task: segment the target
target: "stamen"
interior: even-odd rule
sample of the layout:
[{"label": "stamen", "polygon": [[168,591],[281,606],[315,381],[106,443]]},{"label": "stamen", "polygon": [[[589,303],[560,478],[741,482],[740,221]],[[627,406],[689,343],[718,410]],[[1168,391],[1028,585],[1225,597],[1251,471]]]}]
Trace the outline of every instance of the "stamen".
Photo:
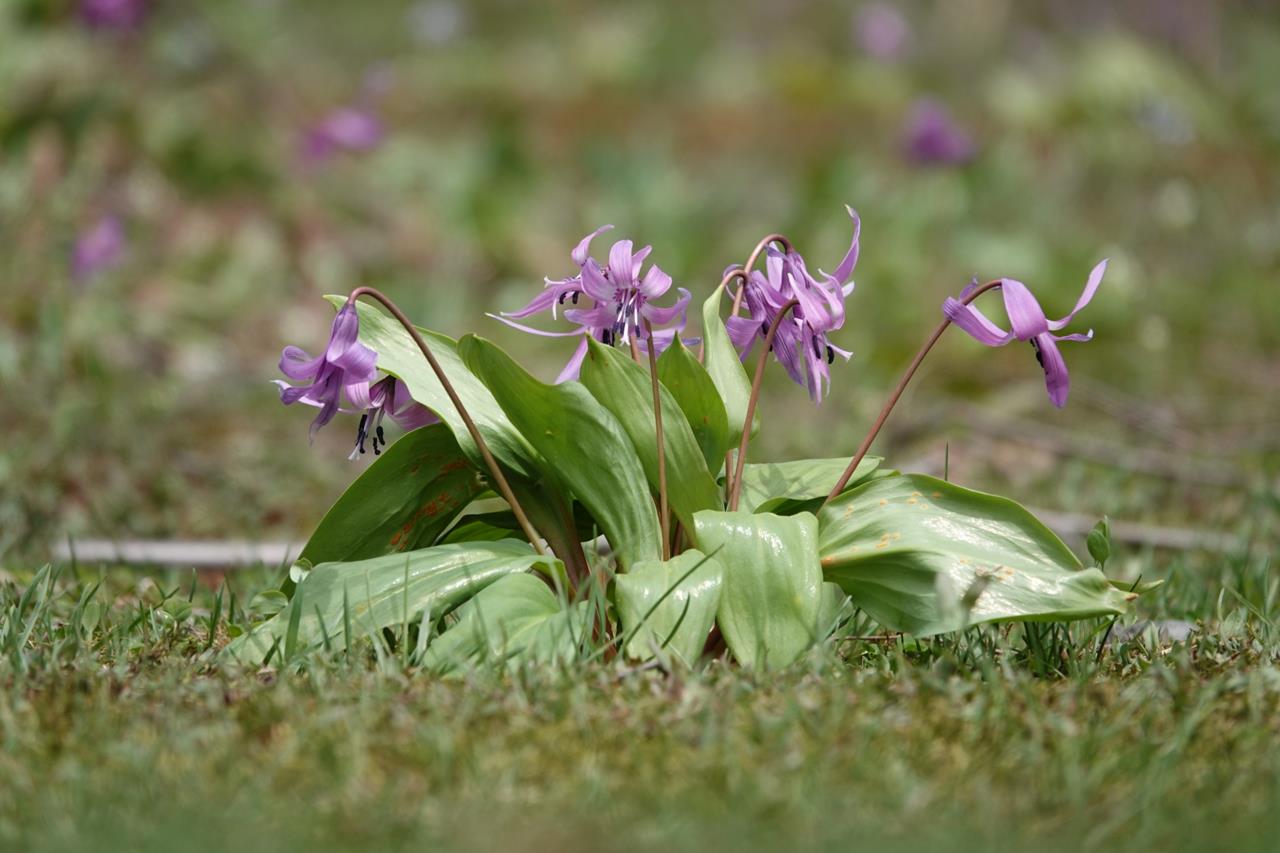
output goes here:
[{"label": "stamen", "polygon": [[1037,342],[1033,338],[1030,342],[1035,353],[1036,360],[1043,369],[1047,369],[1045,366],[1043,355]]},{"label": "stamen", "polygon": [[354,459],[366,452],[365,445],[365,441],[368,435],[367,428],[369,420],[368,412],[362,414],[358,425],[355,446],[349,459]]},{"label": "stamen", "polygon": [[572,294],[571,300],[574,305],[578,304],[580,295],[578,291],[573,291]]},{"label": "stamen", "polygon": [[814,337],[812,340],[815,358],[820,359],[824,356],[821,348],[821,344],[818,338]]},{"label": "stamen", "polygon": [[604,344],[609,346],[613,346],[614,333],[610,330],[606,329],[601,331],[601,339]]},{"label": "stamen", "polygon": [[831,345],[827,345],[826,350],[827,358],[827,362],[829,365],[834,363],[835,357],[835,351]]},{"label": "stamen", "polygon": [[[569,294],[568,291],[560,293],[557,301],[559,305],[564,305],[566,298]],[[576,297],[574,301],[576,302]]]}]

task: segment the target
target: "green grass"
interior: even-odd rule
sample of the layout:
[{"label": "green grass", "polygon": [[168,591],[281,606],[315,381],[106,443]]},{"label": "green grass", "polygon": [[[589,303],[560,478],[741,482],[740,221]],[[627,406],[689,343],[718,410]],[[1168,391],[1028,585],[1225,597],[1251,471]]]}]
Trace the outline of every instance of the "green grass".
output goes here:
[{"label": "green grass", "polygon": [[[881,643],[839,637],[781,675],[759,676],[720,664],[668,674],[615,661],[562,671],[479,672],[444,681],[402,666],[397,654],[314,655],[263,671],[232,668],[217,655],[229,622],[248,618],[230,598],[173,575],[131,583],[127,572],[76,582],[68,572],[45,572],[28,585],[5,583],[0,596],[0,845],[29,850],[193,850],[486,849],[874,849],[1269,849],[1280,824],[1280,595],[1264,561],[1233,563],[1227,595],[1189,643],[1169,645],[1148,632],[1096,651],[1105,623],[980,630],[934,641]],[[1156,592],[1149,607],[1164,609],[1170,594]],[[250,576],[235,583],[255,587],[267,578]]]}]

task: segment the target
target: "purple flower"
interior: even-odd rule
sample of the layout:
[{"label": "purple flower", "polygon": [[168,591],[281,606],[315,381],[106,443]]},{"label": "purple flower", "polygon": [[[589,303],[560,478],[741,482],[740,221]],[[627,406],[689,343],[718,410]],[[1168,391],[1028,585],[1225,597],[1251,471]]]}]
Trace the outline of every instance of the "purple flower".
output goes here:
[{"label": "purple flower", "polygon": [[354,401],[356,406],[365,403],[358,426],[355,446],[349,458],[353,460],[366,453],[365,442],[372,436],[371,446],[376,457],[387,444],[382,423],[387,415],[404,430],[413,430],[439,421],[438,417],[430,410],[413,400],[407,388],[401,380],[393,376],[387,375],[369,388],[367,400]]},{"label": "purple flower", "polygon": [[[1069,377],[1066,365],[1058,346],[1058,341],[1087,341],[1092,339],[1093,331],[1082,334],[1058,335],[1052,333],[1062,330],[1092,299],[1104,276],[1108,260],[1103,260],[1093,268],[1084,289],[1073,310],[1059,321],[1048,320],[1038,301],[1023,283],[1010,279],[1001,279],[1001,288],[1012,331],[1004,332],[976,308],[950,297],[944,302],[943,311],[948,319],[984,345],[994,347],[1003,346],[1014,340],[1030,342],[1045,373],[1049,396],[1054,405],[1060,408],[1065,405],[1069,392]],[[972,289],[971,284],[962,295],[962,299]]]},{"label": "purple flower", "polygon": [[347,303],[335,317],[327,346],[320,356],[313,358],[299,347],[289,346],[284,348],[279,365],[281,371],[288,379],[309,384],[293,386],[279,380],[282,402],[287,405],[300,401],[321,408],[311,426],[312,439],[320,427],[330,422],[341,407],[344,394],[355,410],[366,410],[372,407],[370,386],[376,375],[377,353],[358,341],[359,321],[354,303]]},{"label": "purple flower", "polygon": [[860,9],[854,19],[857,40],[862,50],[873,58],[883,61],[891,61],[900,58],[903,54],[911,37],[911,26],[901,12],[889,3],[873,3]]},{"label": "purple flower", "polygon": [[118,264],[124,252],[124,229],[119,217],[108,215],[97,220],[78,236],[72,253],[72,273],[76,279],[87,279]]},{"label": "purple flower", "polygon": [[956,124],[947,109],[936,101],[924,100],[915,106],[908,122],[904,140],[905,152],[909,159],[922,164],[952,165],[965,163],[973,157],[976,150],[971,136]]},{"label": "purple flower", "polygon": [[366,152],[377,147],[383,139],[385,130],[382,122],[369,106],[362,105],[337,108],[304,132],[300,145],[300,156],[305,165],[316,166],[340,152],[355,153]]},{"label": "purple flower", "polygon": [[81,0],[79,7],[80,18],[86,26],[95,29],[121,31],[131,31],[140,27],[146,16],[148,0]]},{"label": "purple flower", "polygon": [[[661,307],[652,302],[666,294],[672,283],[672,278],[654,264],[642,275],[643,263],[651,251],[650,245],[634,252],[632,240],[619,240],[611,248],[607,264],[602,265],[589,255],[590,244],[595,237],[614,226],[605,225],[583,238],[570,255],[580,269],[579,274],[563,280],[546,280],[544,288],[532,301],[519,310],[492,316],[522,331],[544,336],[583,337],[574,354],[556,381],[561,382],[576,378],[588,348],[586,337],[592,337],[608,345],[628,344],[634,338],[640,350],[647,353],[650,342],[644,319],[654,328],[652,344],[658,352],[664,350],[685,325],[690,292],[678,287],[679,296],[673,306]],[[568,301],[571,306],[563,312],[566,319],[578,325],[575,330],[560,332],[539,330],[513,321],[549,310],[554,317]]]},{"label": "purple flower", "polygon": [[728,318],[726,325],[730,338],[745,360],[758,340],[762,340],[782,309],[794,298],[798,303],[779,325],[772,347],[775,356],[794,382],[806,387],[813,402],[819,403],[830,386],[829,365],[839,356],[847,361],[852,354],[829,343],[827,334],[842,327],[845,317],[844,300],[855,287],[850,280],[859,255],[860,220],[852,208],[846,208],[855,225],[850,247],[832,275],[822,272],[816,278],[809,272],[802,256],[793,250],[783,253],[772,247],[768,250],[765,273],[753,270],[745,284],[743,301],[749,316]]}]

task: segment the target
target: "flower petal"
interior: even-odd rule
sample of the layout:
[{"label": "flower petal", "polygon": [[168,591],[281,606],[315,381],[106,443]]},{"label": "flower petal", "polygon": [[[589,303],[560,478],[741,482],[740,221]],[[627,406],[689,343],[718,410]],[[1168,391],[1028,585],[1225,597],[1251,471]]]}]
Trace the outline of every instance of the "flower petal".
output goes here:
[{"label": "flower petal", "polygon": [[1033,339],[1037,347],[1041,363],[1045,372],[1047,388],[1051,402],[1058,408],[1065,406],[1069,393],[1070,384],[1068,371],[1054,336],[1044,333]]},{"label": "flower petal", "polygon": [[556,384],[577,379],[579,375],[581,366],[588,350],[588,342],[586,337],[584,336],[568,363],[555,380]]},{"label": "flower petal", "polygon": [[637,279],[642,265],[644,261],[652,251],[652,245],[647,245],[633,254],[631,275],[632,279]]},{"label": "flower petal", "polygon": [[852,207],[845,206],[854,224],[854,229],[850,247],[845,256],[830,277],[842,285],[847,283],[851,277],[859,256],[860,222],[860,218]]},{"label": "flower petal", "polygon": [[283,349],[279,365],[280,371],[289,378],[300,381],[314,379],[323,362],[323,356],[314,358],[297,346],[287,346]]},{"label": "flower petal", "polygon": [[582,282],[584,291],[595,300],[607,303],[613,301],[615,286],[605,279],[603,272],[597,263],[592,259],[588,258],[582,269]]},{"label": "flower petal", "polygon": [[332,324],[330,337],[324,356],[327,361],[333,362],[358,340],[359,322],[357,311],[353,303],[347,302],[335,317]]},{"label": "flower petal", "polygon": [[1091,272],[1085,288],[1072,311],[1063,318],[1057,321],[1051,321],[1047,324],[1050,330],[1057,331],[1065,327],[1075,316],[1081,310],[1089,304],[1101,283],[1108,264],[1108,259],[1104,259],[1095,266]]},{"label": "flower petal", "polygon": [[612,230],[614,226],[610,224],[606,224],[587,235],[580,241],[571,253],[572,260],[580,267],[584,265],[589,256],[589,250],[590,244],[594,238],[602,233]]},{"label": "flower petal", "polygon": [[664,308],[647,303],[640,308],[641,312],[653,325],[664,326],[678,320],[678,327],[683,328],[687,320],[686,311],[692,295],[686,288],[677,288],[680,296],[672,306]]},{"label": "flower petal", "polygon": [[943,314],[955,325],[986,346],[995,347],[1006,345],[1014,339],[1014,335],[1003,331],[991,321],[978,309],[970,305],[966,305],[958,300],[949,297],[944,301]]},{"label": "flower petal", "polygon": [[651,299],[658,298],[665,294],[672,284],[672,277],[653,264],[649,269],[644,278],[638,285],[638,290],[647,298]]},{"label": "flower petal", "polygon": [[555,309],[558,300],[563,293],[570,292],[570,289],[548,282],[546,286],[528,303],[523,307],[513,312],[501,312],[502,316],[519,319],[524,318],[543,311]]},{"label": "flower petal", "polygon": [[[526,333],[547,337],[573,337],[582,333],[582,329],[577,329],[566,331],[548,331],[534,328],[511,320],[504,316],[488,313],[486,316],[504,323],[507,325]],[[569,312],[565,312],[567,317]]]},{"label": "flower petal", "polygon": [[612,282],[617,287],[629,287],[634,279],[632,270],[633,262],[633,244],[631,240],[624,239],[615,242],[611,248],[609,258],[609,270]]},{"label": "flower petal", "polygon": [[1048,321],[1037,299],[1023,283],[1012,279],[1001,279],[1001,287],[1005,306],[1014,335],[1020,340],[1027,341],[1049,330]]}]

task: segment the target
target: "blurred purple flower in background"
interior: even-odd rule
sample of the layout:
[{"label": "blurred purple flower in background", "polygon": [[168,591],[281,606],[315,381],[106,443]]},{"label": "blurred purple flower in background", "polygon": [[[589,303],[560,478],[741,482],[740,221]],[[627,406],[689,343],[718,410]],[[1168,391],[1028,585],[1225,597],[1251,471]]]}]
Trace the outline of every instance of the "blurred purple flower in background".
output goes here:
[{"label": "blurred purple flower in background", "polygon": [[[602,265],[589,255],[590,244],[595,237],[614,226],[605,225],[583,238],[570,255],[580,269],[580,274],[561,280],[546,280],[543,290],[520,310],[491,316],[527,333],[551,337],[589,336],[607,345],[625,344],[634,339],[642,352],[648,352],[649,336],[642,321],[647,320],[654,327],[653,342],[657,352],[663,351],[686,324],[690,292],[678,287],[680,297],[669,307],[655,306],[652,301],[665,295],[672,285],[672,278],[654,264],[641,276],[643,262],[651,252],[651,245],[634,252],[632,240],[619,240],[611,247],[608,264]],[[565,318],[579,326],[575,330],[560,332],[539,330],[513,321],[549,310],[555,315],[568,300],[572,307],[564,311]],[[588,345],[585,337],[556,381],[563,382],[577,378]]]},{"label": "blurred purple flower in background", "polygon": [[[1061,341],[1090,341],[1094,331],[1081,334],[1057,335],[1052,333],[1061,330],[1090,302],[1101,283],[1107,267],[1107,260],[1103,260],[1092,269],[1086,285],[1073,310],[1061,320],[1049,321],[1035,297],[1023,283],[1010,279],[1001,279],[1001,290],[1012,331],[1006,332],[997,326],[976,308],[948,296],[942,310],[948,319],[982,344],[992,347],[1004,346],[1014,340],[1029,341],[1035,351],[1037,360],[1045,372],[1047,390],[1054,405],[1060,408],[1065,405],[1069,392],[1069,373],[1057,344]],[[972,284],[962,294],[962,299],[976,286]]]},{"label": "blurred purple flower in background", "polygon": [[365,411],[373,407],[370,386],[376,375],[377,352],[358,342],[359,320],[355,306],[348,302],[338,313],[333,322],[329,340],[323,353],[315,358],[296,346],[284,347],[279,365],[280,369],[289,379],[309,384],[296,386],[277,380],[284,405],[300,402],[319,407],[320,411],[310,427],[312,439],[319,429],[331,421],[340,409],[344,395],[351,404],[351,410]]},{"label": "blurred purple flower in background", "polygon": [[772,247],[768,249],[765,274],[753,269],[744,287],[744,301],[749,316],[727,318],[726,325],[730,338],[745,360],[758,340],[762,340],[784,306],[794,298],[798,304],[780,324],[773,340],[773,353],[792,380],[806,388],[813,402],[819,403],[830,386],[829,366],[839,356],[847,361],[852,354],[829,343],[827,333],[841,328],[845,318],[844,300],[855,287],[850,280],[859,255],[860,220],[852,208],[847,208],[854,225],[850,248],[832,275],[819,271],[819,279],[810,274],[802,256],[793,250],[783,253]]},{"label": "blurred purple flower in background", "polygon": [[975,155],[975,146],[969,133],[957,125],[948,110],[940,103],[930,100],[922,100],[915,105],[908,120],[904,142],[905,152],[909,159],[922,164],[952,165],[965,163]]},{"label": "blurred purple flower in background", "polygon": [[336,108],[304,132],[300,146],[300,155],[304,165],[313,166],[321,164],[339,152],[358,153],[370,151],[380,144],[385,134],[385,129],[381,120],[366,103]]},{"label": "blurred purple flower in background", "polygon": [[79,7],[80,19],[90,28],[103,30],[128,31],[136,29],[142,25],[146,16],[149,0],[80,0]]},{"label": "blurred purple flower in background", "polygon": [[905,53],[911,39],[911,27],[904,15],[892,5],[887,3],[873,3],[860,8],[854,16],[854,30],[858,45],[868,56],[883,61],[891,61],[901,58]]},{"label": "blurred purple flower in background", "polygon": [[72,273],[75,278],[83,280],[94,276],[117,265],[123,255],[125,244],[125,238],[123,226],[119,218],[113,215],[107,215],[98,219],[78,236],[74,246],[72,257]]}]

